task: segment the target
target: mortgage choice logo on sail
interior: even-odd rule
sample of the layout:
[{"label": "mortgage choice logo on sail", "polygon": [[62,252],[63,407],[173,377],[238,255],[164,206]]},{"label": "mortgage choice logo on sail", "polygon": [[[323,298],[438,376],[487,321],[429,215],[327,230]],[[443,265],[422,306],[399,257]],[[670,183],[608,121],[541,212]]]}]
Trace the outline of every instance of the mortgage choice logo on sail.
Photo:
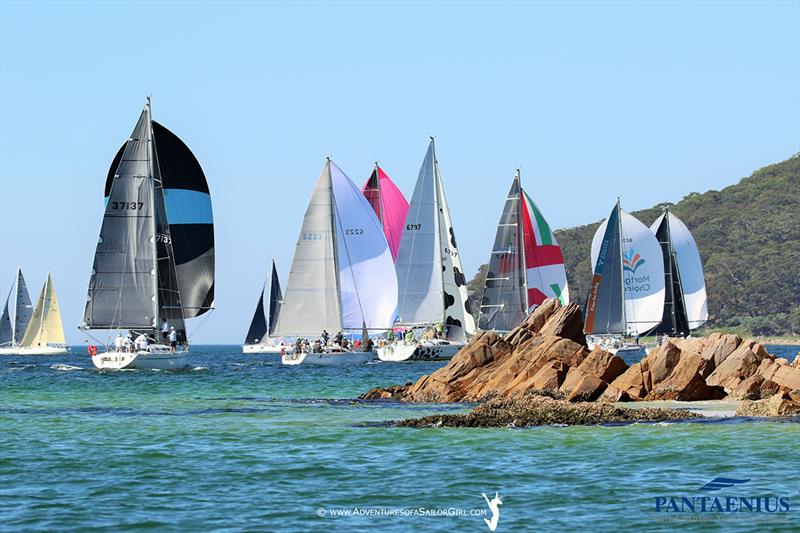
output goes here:
[{"label": "mortgage choice logo on sail", "polygon": [[474,508],[470,509],[453,507],[445,508],[430,508],[426,507],[408,508],[376,507],[318,507],[315,514],[320,518],[382,517],[481,517],[489,530],[493,532],[498,529],[500,518],[500,506],[504,503],[496,490],[494,497],[490,498],[485,493],[481,494],[489,508]]}]

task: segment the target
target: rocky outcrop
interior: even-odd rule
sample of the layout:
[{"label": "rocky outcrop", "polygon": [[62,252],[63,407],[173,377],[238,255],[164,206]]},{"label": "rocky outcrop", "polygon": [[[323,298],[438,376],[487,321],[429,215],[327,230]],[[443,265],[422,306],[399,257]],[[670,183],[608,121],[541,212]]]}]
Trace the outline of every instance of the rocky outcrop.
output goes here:
[{"label": "rocky outcrop", "polygon": [[775,416],[785,416],[800,415],[800,390],[789,392],[784,392],[774,395],[768,399],[752,401],[745,400],[741,402],[736,412],[736,416],[766,417]]},{"label": "rocky outcrop", "polygon": [[739,399],[756,400],[800,389],[800,355],[791,364],[785,359],[777,359],[755,340],[743,340],[736,335],[715,333],[703,338],[669,338],[643,359],[629,367],[621,358],[600,349],[589,351],[582,331],[583,323],[580,307],[572,303],[562,307],[556,299],[544,302],[516,328],[504,336],[491,332],[480,332],[446,365],[412,384],[372,390],[361,396],[367,399],[389,399],[411,402],[470,402],[517,396],[532,390],[547,390],[562,395],[568,401],[589,401],[616,402],[650,400],[669,400],[690,401],[720,399],[728,396]]},{"label": "rocky outcrop", "polygon": [[422,418],[399,421],[394,425],[406,427],[519,427],[561,424],[574,425],[594,425],[612,423],[654,422],[702,418],[699,414],[684,410],[651,408],[633,409],[601,403],[580,402],[576,403],[539,395],[526,394],[503,398],[495,398],[476,407],[467,414],[450,414],[426,416]]}]

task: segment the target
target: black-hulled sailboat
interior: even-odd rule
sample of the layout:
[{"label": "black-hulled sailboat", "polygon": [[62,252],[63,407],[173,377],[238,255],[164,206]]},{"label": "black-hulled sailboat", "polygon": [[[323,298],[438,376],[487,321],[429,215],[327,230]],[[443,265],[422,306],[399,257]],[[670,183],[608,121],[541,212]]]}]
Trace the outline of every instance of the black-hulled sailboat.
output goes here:
[{"label": "black-hulled sailboat", "polygon": [[243,353],[266,353],[279,354],[284,350],[289,349],[282,339],[273,337],[282,301],[282,293],[275,263],[272,259],[272,264],[269,291],[266,298],[268,305],[266,311],[264,305],[265,299],[266,283],[263,287],[243,345]]},{"label": "black-hulled sailboat", "polygon": [[106,205],[90,278],[82,330],[117,330],[117,339],[100,354],[94,346],[88,347],[95,367],[106,369],[141,368],[168,369],[186,367],[188,344],[185,321],[203,314],[213,308],[214,282],[214,239],[211,200],[205,176],[196,158],[185,144],[169,130],[151,119],[151,108],[149,98],[133,131],[114,159],[106,180]]},{"label": "black-hulled sailboat", "polygon": [[649,332],[650,335],[664,335],[676,337],[687,337],[693,329],[700,327],[708,318],[706,289],[701,259],[696,243],[688,228],[678,217],[665,208],[664,212],[653,224],[650,229],[655,235],[661,247],[664,261],[664,276],[665,296],[661,323]]}]

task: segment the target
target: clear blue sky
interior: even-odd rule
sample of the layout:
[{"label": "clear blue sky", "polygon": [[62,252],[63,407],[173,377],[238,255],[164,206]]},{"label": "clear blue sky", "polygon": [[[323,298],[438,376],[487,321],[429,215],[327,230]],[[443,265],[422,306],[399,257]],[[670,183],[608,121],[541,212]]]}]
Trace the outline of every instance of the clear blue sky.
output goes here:
[{"label": "clear blue sky", "polygon": [[784,159],[800,150],[800,2],[608,3],[229,3],[1,2],[0,9],[0,290],[4,299],[17,265],[22,265],[35,298],[48,270],[53,270],[69,342],[83,339],[77,330],[103,210],[103,181],[112,157],[133,128],[147,94],[153,94],[153,116],[181,137],[197,155],[211,183],[216,224],[217,310],[194,339],[198,342],[241,342],[273,255],[285,279],[311,188],[328,154],[360,185],[377,159],[409,198],[431,133],[437,136],[438,156],[465,268],[470,275],[486,260],[514,168],[521,166],[523,182],[553,227],[567,227],[603,219],[618,195],[628,210],[731,184],[757,168]]}]

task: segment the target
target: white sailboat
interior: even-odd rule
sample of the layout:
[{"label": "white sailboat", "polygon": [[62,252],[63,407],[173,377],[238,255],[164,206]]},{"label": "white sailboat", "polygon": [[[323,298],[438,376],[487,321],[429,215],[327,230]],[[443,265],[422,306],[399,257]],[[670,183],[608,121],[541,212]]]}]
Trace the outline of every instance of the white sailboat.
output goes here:
[{"label": "white sailboat", "polygon": [[273,337],[282,301],[282,296],[280,284],[274,259],[273,258],[269,288],[269,292],[267,296],[268,308],[264,307],[266,284],[262,289],[245,341],[242,347],[243,353],[262,353],[279,355],[292,349],[291,344],[287,344],[285,339]]},{"label": "white sailboat", "polygon": [[[396,263],[399,298],[399,321],[394,326],[423,332],[421,336],[430,337],[421,339],[416,336],[398,339],[378,350],[379,358],[385,361],[402,361],[414,358],[452,358],[475,331],[475,321],[469,309],[466,281],[456,243],[455,235],[445,195],[435,151],[435,141],[431,138],[426,155],[421,167],[407,215]],[[440,333],[432,335],[438,329]]]},{"label": "white sailboat", "polygon": [[36,308],[32,307],[22,272],[18,268],[15,286],[12,290],[15,296],[15,317],[12,323],[9,316],[8,298],[0,321],[0,355],[62,355],[68,352],[65,340],[58,302],[50,273],[37,300]]},{"label": "white sailboat", "polygon": [[664,267],[661,247],[652,232],[636,218],[622,210],[618,201],[610,215],[600,226],[595,234],[591,247],[591,257],[594,275],[587,303],[584,330],[590,350],[597,346],[616,354],[645,354],[644,346],[628,342],[624,338],[644,334],[658,325],[661,321],[665,295],[664,282]]},{"label": "white sailboat", "polygon": [[[130,137],[125,142],[112,163],[106,182],[106,206],[91,273],[82,330],[117,330],[117,341],[99,353],[95,346],[88,347],[93,363],[99,369],[173,369],[186,367],[188,345],[184,320],[201,315],[213,308],[214,280],[213,220],[208,185],[199,163],[185,144],[171,132],[151,119],[149,98]],[[121,335],[126,329],[128,333],[127,342]]]},{"label": "white sailboat", "polygon": [[[372,207],[356,185],[328,158],[314,187],[298,238],[285,292],[274,333],[275,337],[296,338],[295,350],[282,356],[282,363],[288,365],[308,364],[327,365],[360,364],[376,358],[376,352],[369,348],[368,331],[387,331],[396,317],[397,297],[397,283],[391,251],[382,227]],[[302,339],[318,339],[324,331],[342,333],[343,337],[361,336],[364,344],[360,349],[349,349],[337,344],[321,346],[316,351],[303,346]]]}]

